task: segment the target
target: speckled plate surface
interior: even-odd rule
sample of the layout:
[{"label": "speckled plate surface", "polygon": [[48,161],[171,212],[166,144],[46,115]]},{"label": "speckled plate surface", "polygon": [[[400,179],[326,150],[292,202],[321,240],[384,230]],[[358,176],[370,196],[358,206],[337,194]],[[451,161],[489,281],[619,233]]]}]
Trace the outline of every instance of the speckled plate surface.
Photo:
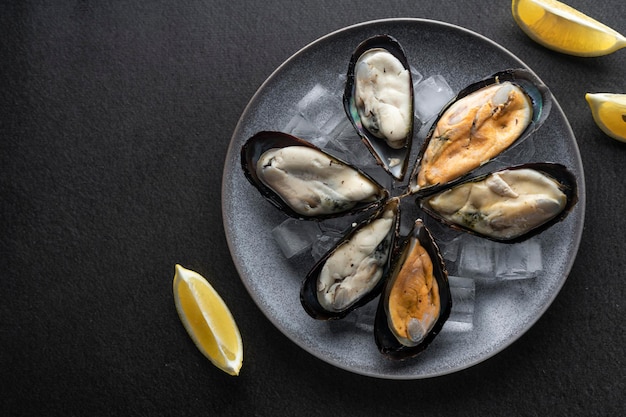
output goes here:
[{"label": "speckled plate surface", "polygon": [[[249,293],[270,321],[291,340],[308,352],[333,365],[359,374],[390,379],[416,379],[448,374],[482,362],[509,346],[533,325],[554,300],[568,276],[578,249],[583,229],[585,195],[583,170],[576,142],[568,122],[556,100],[546,122],[528,142],[533,146],[533,154],[520,154],[518,163],[547,161],[563,163],[578,176],[579,201],[568,217],[539,236],[544,261],[542,270],[537,278],[486,285],[477,284],[473,327],[469,330],[446,325],[428,349],[416,358],[396,363],[381,356],[376,347],[371,329],[353,324],[356,318],[348,316],[345,322],[319,322],[309,317],[301,307],[299,293],[301,282],[315,261],[308,253],[286,260],[271,235],[271,230],[286,218],[262,197],[246,180],[240,166],[240,148],[249,137],[260,130],[283,130],[296,112],[295,104],[318,83],[330,90],[337,88],[337,78],[346,72],[352,51],[364,39],[382,33],[393,35],[404,47],[410,63],[425,77],[442,74],[455,92],[475,81],[506,68],[528,67],[504,48],[479,34],[445,23],[420,19],[391,19],[363,23],[328,34],[299,51],[276,70],[259,89],[244,111],[233,135],[225,164],[222,188],[224,226],[233,260]],[[344,112],[339,99],[335,111]]]}]

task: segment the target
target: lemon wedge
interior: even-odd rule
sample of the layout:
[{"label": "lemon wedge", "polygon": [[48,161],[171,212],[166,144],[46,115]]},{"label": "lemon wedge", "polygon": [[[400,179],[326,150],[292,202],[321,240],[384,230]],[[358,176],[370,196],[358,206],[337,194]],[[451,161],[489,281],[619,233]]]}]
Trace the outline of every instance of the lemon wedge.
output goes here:
[{"label": "lemon wedge", "polygon": [[556,0],[512,0],[512,14],[519,27],[533,40],[546,47],[559,52],[572,55],[589,57],[606,55],[626,46],[626,37],[605,25],[569,6]]},{"label": "lemon wedge", "polygon": [[586,93],[585,98],[589,105],[594,120],[601,130],[609,136],[619,141],[626,142],[626,94],[596,93]]},{"label": "lemon wedge", "polygon": [[240,333],[232,314],[223,300],[216,291],[202,275],[176,264],[173,284],[173,291],[176,308],[182,323],[197,347],[213,364],[230,375],[238,376],[243,360],[243,346]]}]

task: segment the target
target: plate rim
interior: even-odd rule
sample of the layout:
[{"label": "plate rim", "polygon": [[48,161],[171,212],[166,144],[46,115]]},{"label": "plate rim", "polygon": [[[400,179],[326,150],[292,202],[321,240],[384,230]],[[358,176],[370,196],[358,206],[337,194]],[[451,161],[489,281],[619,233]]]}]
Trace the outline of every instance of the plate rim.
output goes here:
[{"label": "plate rim", "polygon": [[301,341],[286,331],[276,318],[267,313],[263,307],[260,297],[252,289],[250,285],[243,277],[243,268],[235,259],[234,240],[228,231],[225,196],[228,195],[226,176],[230,173],[231,166],[229,161],[240,153],[235,147],[235,142],[245,123],[246,117],[267,86],[294,60],[316,46],[345,32],[366,27],[383,24],[424,24],[440,26],[452,30],[459,31],[488,43],[500,52],[507,55],[538,77],[529,65],[506,48],[489,38],[470,29],[447,22],[424,18],[400,17],[402,18],[387,18],[363,21],[337,29],[319,37],[301,48],[291,55],[275,69],[270,74],[259,86],[244,108],[233,131],[227,149],[222,177],[221,194],[222,221],[231,258],[242,283],[260,311],[281,333],[300,348],[316,358],[336,367],[358,375],[382,379],[399,380],[411,380],[432,378],[452,374],[472,367],[494,357],[509,347],[530,330],[551,306],[569,277],[581,243],[585,219],[586,203],[586,194],[584,168],[578,144],[570,123],[559,103],[552,93],[553,103],[551,112],[558,112],[563,121],[568,135],[574,142],[572,158],[581,169],[576,173],[578,180],[578,198],[577,208],[580,212],[580,222],[576,224],[572,247],[574,254],[567,259],[563,266],[563,275],[545,303],[537,310],[533,318],[499,346],[485,354],[454,368],[446,368],[432,374],[402,375],[382,374],[356,369],[338,360],[311,349]]}]

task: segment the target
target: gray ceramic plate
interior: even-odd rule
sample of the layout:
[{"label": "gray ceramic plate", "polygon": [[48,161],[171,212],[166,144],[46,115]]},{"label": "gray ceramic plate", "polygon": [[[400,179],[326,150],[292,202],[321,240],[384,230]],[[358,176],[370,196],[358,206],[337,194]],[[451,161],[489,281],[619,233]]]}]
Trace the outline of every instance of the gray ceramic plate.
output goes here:
[{"label": "gray ceramic plate", "polygon": [[[382,33],[393,35],[404,47],[410,62],[425,77],[441,73],[455,92],[473,82],[503,69],[527,66],[503,47],[478,34],[450,24],[420,19],[393,19],[368,22],[343,29],[323,37],[299,51],[276,70],[259,89],[246,108],[233,135],[225,164],[222,189],[224,225],[232,257],[244,284],[259,307],[271,322],[290,339],[305,350],[328,363],[359,374],[392,379],[418,379],[451,373],[479,363],[503,350],[530,328],[551,304],[563,285],[572,266],[582,234],[585,196],[583,170],[576,142],[568,122],[556,100],[547,120],[531,139],[536,161],[561,162],[578,175],[579,202],[566,219],[540,235],[544,260],[543,271],[534,279],[477,287],[473,328],[461,332],[446,326],[427,350],[417,357],[403,362],[393,362],[379,355],[371,330],[354,325],[352,317],[345,323],[316,322],[305,313],[299,301],[299,285],[314,262],[310,255],[301,255],[292,260],[285,259],[269,232],[286,218],[262,197],[244,178],[240,164],[240,148],[248,138],[260,130],[282,130],[295,114],[295,104],[317,83],[330,89],[336,88],[338,77],[346,72],[352,51],[364,39]],[[338,100],[335,112],[344,112]]]}]

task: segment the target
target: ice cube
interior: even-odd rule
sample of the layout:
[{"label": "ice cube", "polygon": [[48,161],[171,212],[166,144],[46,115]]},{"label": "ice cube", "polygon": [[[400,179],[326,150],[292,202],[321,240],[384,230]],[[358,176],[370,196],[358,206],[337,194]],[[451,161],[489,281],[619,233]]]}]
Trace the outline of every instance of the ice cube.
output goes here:
[{"label": "ice cube", "polygon": [[495,278],[495,266],[494,243],[486,239],[482,239],[477,237],[468,237],[464,238],[462,244],[460,244],[460,250],[458,266],[458,274],[465,277],[476,278]]},{"label": "ice cube", "polygon": [[344,160],[353,165],[361,167],[376,167],[377,165],[375,159],[359,136],[353,136],[351,137],[344,137],[337,140],[336,144],[341,150],[344,155]]},{"label": "ice cube", "polygon": [[355,315],[355,325],[357,329],[362,330],[368,332],[373,332],[374,326],[375,317],[379,299],[377,296],[375,299],[363,306],[355,310],[352,314]]},{"label": "ice cube", "polygon": [[458,254],[460,250],[460,239],[457,237],[447,242],[440,244],[443,257],[448,261],[452,262],[456,262],[458,258]]},{"label": "ice cube", "polygon": [[320,260],[329,250],[333,248],[340,239],[340,235],[328,234],[320,234],[317,238],[311,245],[311,255],[316,262]]},{"label": "ice cube", "polygon": [[316,103],[322,100],[326,96],[330,94],[328,90],[320,84],[315,84],[305,95],[297,104],[297,109],[303,114],[311,113]]},{"label": "ice cube", "polygon": [[328,129],[324,130],[328,135],[332,141],[338,141],[340,142],[348,139],[352,140],[356,139],[360,139],[354,128],[352,124],[348,119],[345,114],[341,114],[343,115],[337,116],[337,123],[332,126],[332,129]]},{"label": "ice cube", "polygon": [[359,221],[359,215],[348,214],[343,216],[327,219],[319,223],[320,231],[321,229],[322,234],[329,234],[335,236],[340,236],[348,233],[348,229],[357,225]]},{"label": "ice cube", "polygon": [[416,116],[422,121],[427,121],[441,110],[455,95],[443,76],[439,75],[435,75],[425,79],[416,85],[414,89],[415,111]]},{"label": "ice cube", "polygon": [[377,167],[376,161],[348,119],[343,114],[342,121],[338,122],[334,128],[328,134],[329,140],[326,145],[326,149],[350,164],[360,167]]},{"label": "ice cube", "polygon": [[320,233],[320,229],[315,222],[303,221],[289,218],[273,229],[271,233],[273,237],[278,244],[285,257],[289,259],[303,252],[310,247],[317,238]]},{"label": "ice cube", "polygon": [[322,132],[313,124],[300,113],[296,113],[290,120],[287,125],[283,129],[283,131],[299,138],[307,140],[313,140],[323,136]]},{"label": "ice cube", "polygon": [[454,276],[449,276],[450,291],[452,298],[452,306],[449,321],[464,323],[473,323],[475,296],[475,282],[473,279],[469,278]]},{"label": "ice cube", "polygon": [[454,333],[468,332],[473,330],[473,323],[467,323],[456,321],[447,320],[444,324],[444,328],[446,332],[456,332]]},{"label": "ice cube", "polygon": [[319,223],[319,233],[316,240],[312,243],[311,254],[315,261],[317,261],[323,257],[327,252],[335,246],[340,239],[348,234],[352,228],[356,227],[359,221],[359,217],[356,215],[348,215],[324,220]]},{"label": "ice cube", "polygon": [[459,255],[457,269],[458,275],[472,278],[483,281],[491,281],[517,279],[526,279],[535,277],[543,270],[541,244],[537,239],[531,239],[516,244],[498,243],[472,236],[466,236],[459,244]]},{"label": "ice cube", "polygon": [[339,115],[344,115],[343,105],[341,99],[335,94],[320,84],[315,84],[297,104],[297,108],[304,118],[314,125],[320,128],[326,125],[331,119],[335,119]]},{"label": "ice cube", "polygon": [[349,126],[353,133],[354,131],[352,127],[344,112],[342,111],[334,114],[320,127],[320,131],[325,135],[331,140]]},{"label": "ice cube", "polygon": [[336,96],[342,100],[343,100],[343,94],[344,94],[347,77],[347,73],[343,72],[342,73],[338,73],[335,79],[331,79],[330,83],[328,87],[329,91]]},{"label": "ice cube", "polygon": [[410,65],[410,71],[413,84],[414,87],[422,81],[423,77],[423,75],[412,65]]},{"label": "ice cube", "polygon": [[420,140],[424,140],[427,136],[430,130],[433,125],[435,119],[435,115],[431,116],[428,120],[423,122],[419,128],[417,135]]},{"label": "ice cube", "polygon": [[515,244],[499,246],[495,252],[496,278],[501,279],[524,279],[536,277],[539,272],[543,269],[542,260],[541,243],[535,239],[531,239]]}]

